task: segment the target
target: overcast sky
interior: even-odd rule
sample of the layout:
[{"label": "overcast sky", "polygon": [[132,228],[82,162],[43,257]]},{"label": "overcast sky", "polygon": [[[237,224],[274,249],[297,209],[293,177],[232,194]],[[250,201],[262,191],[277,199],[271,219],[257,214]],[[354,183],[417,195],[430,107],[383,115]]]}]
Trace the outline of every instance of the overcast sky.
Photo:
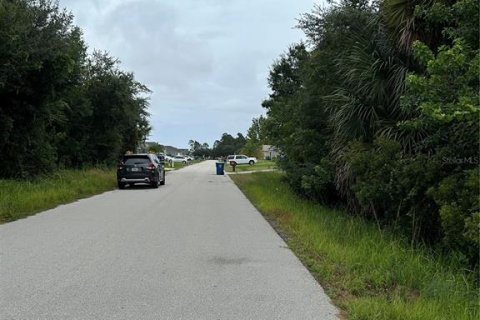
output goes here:
[{"label": "overcast sky", "polygon": [[321,0],[80,0],[60,0],[60,4],[75,15],[75,24],[81,27],[90,50],[96,49],[105,50],[121,60],[122,70],[134,72],[136,79],[148,86],[152,91],[150,106],[152,131],[149,140],[178,147],[187,147],[189,139],[212,144],[225,132],[235,135],[239,132],[245,134],[253,118],[265,113],[260,103],[268,96],[267,78],[270,67],[276,58],[287,49],[290,44],[304,39],[302,32],[294,27],[301,14],[311,11]]}]

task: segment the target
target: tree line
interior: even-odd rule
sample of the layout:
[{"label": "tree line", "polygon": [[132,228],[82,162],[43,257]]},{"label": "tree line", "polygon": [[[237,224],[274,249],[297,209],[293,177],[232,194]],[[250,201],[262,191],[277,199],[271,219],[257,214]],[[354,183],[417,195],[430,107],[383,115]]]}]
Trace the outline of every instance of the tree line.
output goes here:
[{"label": "tree line", "polygon": [[247,138],[241,133],[237,133],[237,136],[235,137],[228,133],[223,133],[220,139],[215,141],[211,148],[208,143],[201,143],[195,140],[189,140],[190,152],[195,157],[211,158],[215,158],[224,157],[228,155],[237,154],[242,152],[244,147],[247,142]]},{"label": "tree line", "polygon": [[73,24],[73,14],[59,8],[58,4],[48,0],[0,0],[0,164],[0,178],[26,178],[50,172],[57,168],[75,168],[99,164],[111,165],[127,150],[135,150],[145,139],[150,130],[147,113],[149,88],[134,79],[134,74],[120,70],[119,60],[100,50],[88,55],[81,29]]},{"label": "tree line", "polygon": [[268,99],[263,102],[267,115],[262,121],[263,139],[267,139],[282,151],[280,165],[293,189],[305,197],[331,205],[343,204],[351,213],[372,219],[380,227],[389,226],[414,243],[423,243],[439,247],[474,265],[478,265],[480,212],[479,203],[479,83],[480,65],[478,24],[479,18],[479,2],[475,0],[404,1],[384,0],[374,2],[363,0],[332,1],[327,8],[316,7],[299,19],[298,26],[306,35],[306,42],[291,45],[273,64],[268,80],[271,91]]}]

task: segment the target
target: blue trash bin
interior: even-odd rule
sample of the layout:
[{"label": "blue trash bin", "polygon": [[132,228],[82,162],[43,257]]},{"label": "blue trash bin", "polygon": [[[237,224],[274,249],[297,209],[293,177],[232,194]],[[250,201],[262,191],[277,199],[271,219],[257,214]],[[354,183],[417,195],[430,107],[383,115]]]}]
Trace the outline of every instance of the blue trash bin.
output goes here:
[{"label": "blue trash bin", "polygon": [[224,163],[222,162],[217,162],[216,165],[216,174],[219,175],[224,175]]}]

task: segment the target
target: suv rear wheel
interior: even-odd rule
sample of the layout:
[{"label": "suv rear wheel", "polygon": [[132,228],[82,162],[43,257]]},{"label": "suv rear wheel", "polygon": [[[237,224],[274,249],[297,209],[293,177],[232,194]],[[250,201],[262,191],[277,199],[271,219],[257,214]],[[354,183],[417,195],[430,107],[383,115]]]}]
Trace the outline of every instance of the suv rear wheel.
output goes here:
[{"label": "suv rear wheel", "polygon": [[165,185],[165,172],[163,172],[163,178],[161,182],[160,181],[160,185]]},{"label": "suv rear wheel", "polygon": [[151,183],[151,186],[154,188],[158,188],[160,184],[160,179],[159,174],[156,178],[156,180]]},{"label": "suv rear wheel", "polygon": [[120,189],[124,189],[125,188],[125,184],[121,182],[118,182],[118,188]]}]

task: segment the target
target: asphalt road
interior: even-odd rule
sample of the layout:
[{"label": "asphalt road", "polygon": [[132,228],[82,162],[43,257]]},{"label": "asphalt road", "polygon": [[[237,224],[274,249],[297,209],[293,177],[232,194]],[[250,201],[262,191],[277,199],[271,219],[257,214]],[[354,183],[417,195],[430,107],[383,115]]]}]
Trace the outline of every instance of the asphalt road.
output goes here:
[{"label": "asphalt road", "polygon": [[215,176],[215,162],[209,161],[168,173],[166,185],[156,189],[137,187],[109,192],[43,212],[31,217],[0,226],[0,319],[258,319],[336,319],[337,311],[318,284],[270,226],[227,176]]}]

